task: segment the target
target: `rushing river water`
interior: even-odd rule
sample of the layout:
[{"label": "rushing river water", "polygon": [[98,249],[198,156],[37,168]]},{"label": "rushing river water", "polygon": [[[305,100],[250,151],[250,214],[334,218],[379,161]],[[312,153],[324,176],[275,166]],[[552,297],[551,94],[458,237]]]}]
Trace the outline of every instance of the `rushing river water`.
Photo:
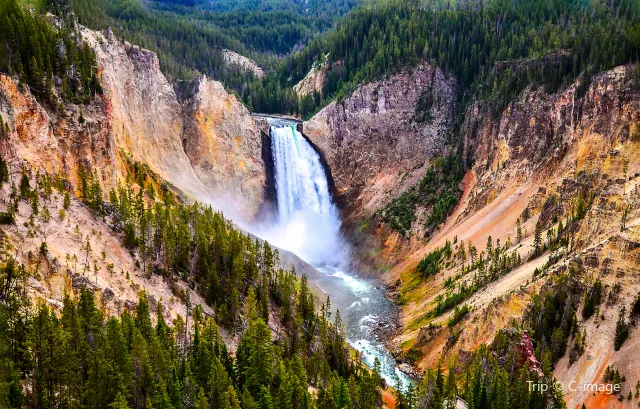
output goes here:
[{"label": "rushing river water", "polygon": [[407,386],[411,379],[397,368],[395,359],[391,355],[383,343],[376,334],[375,330],[389,327],[395,325],[394,321],[397,317],[394,304],[385,297],[384,290],[377,286],[376,282],[363,279],[330,266],[320,266],[316,269],[323,274],[315,282],[321,289],[329,295],[334,316],[337,308],[340,312],[347,339],[350,345],[360,353],[363,361],[368,367],[373,367],[377,357],[380,363],[381,374],[386,381],[393,386],[399,381],[403,388]]},{"label": "rushing river water", "polygon": [[406,386],[410,379],[396,367],[396,362],[377,335],[375,330],[392,326],[397,315],[393,303],[385,297],[384,290],[377,286],[375,282],[363,279],[338,266],[348,265],[348,246],[341,237],[339,212],[332,201],[327,178],[318,153],[297,130],[295,121],[278,118],[266,117],[271,126],[271,145],[274,164],[274,175],[277,195],[278,217],[277,224],[262,236],[277,246],[292,251],[315,267],[321,274],[311,280],[330,296],[332,311],[340,310],[347,340],[352,347],[360,352],[363,362],[373,368],[376,358],[380,363],[381,375],[389,384]]}]

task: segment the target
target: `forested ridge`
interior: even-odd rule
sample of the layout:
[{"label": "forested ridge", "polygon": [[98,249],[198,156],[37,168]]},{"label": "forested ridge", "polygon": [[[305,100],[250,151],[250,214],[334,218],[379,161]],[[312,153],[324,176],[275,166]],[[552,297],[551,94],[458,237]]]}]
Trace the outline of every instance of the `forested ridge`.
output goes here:
[{"label": "forested ridge", "polygon": [[72,21],[55,28],[39,11],[31,12],[21,6],[17,0],[5,0],[0,5],[0,67],[0,71],[18,79],[21,84],[27,85],[34,94],[54,108],[63,101],[87,103],[97,93],[101,93],[102,89],[98,80],[95,54],[91,48],[80,40]]},{"label": "forested ridge", "polygon": [[[331,100],[348,96],[359,83],[368,82],[424,60],[438,66],[457,78],[462,109],[469,100],[489,100],[497,113],[525,87],[532,84],[544,86],[549,92],[567,85],[582,74],[588,83],[591,75],[618,65],[638,61],[640,42],[640,9],[636,1],[626,0],[587,2],[579,0],[546,1],[520,0],[449,2],[413,0],[409,1],[369,2],[349,13],[326,37],[312,40],[305,49],[284,60],[273,75],[253,84],[245,98],[258,111],[299,113],[306,117]],[[296,105],[288,95],[283,101],[281,93],[302,79],[315,62],[326,61],[330,68],[320,96],[310,96]]]},{"label": "forested ridge", "polygon": [[223,83],[227,89],[243,94],[250,83],[256,80],[252,74],[234,64],[228,64],[224,59],[221,49],[228,49],[256,60],[260,66],[268,70],[278,64],[278,56],[290,53],[296,47],[302,47],[309,39],[330,28],[339,17],[356,5],[357,0],[332,0],[328,2],[296,2],[284,0],[270,1],[224,1],[200,2],[166,1],[144,2],[137,0],[46,0],[47,8],[56,15],[66,16],[70,12],[76,13],[80,23],[94,29],[112,28],[118,37],[158,53],[162,71],[177,87],[183,81],[205,74]]}]

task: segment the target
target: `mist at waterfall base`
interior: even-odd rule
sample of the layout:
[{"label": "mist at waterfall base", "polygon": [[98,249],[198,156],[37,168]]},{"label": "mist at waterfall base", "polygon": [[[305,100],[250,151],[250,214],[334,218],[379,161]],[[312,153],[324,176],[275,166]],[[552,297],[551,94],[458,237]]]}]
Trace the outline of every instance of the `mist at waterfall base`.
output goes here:
[{"label": "mist at waterfall base", "polygon": [[310,280],[330,296],[332,314],[340,310],[347,340],[352,347],[361,353],[363,362],[373,368],[376,358],[380,363],[381,376],[390,384],[396,386],[398,382],[404,387],[410,382],[409,378],[397,368],[395,360],[375,333],[374,328],[394,325],[390,321],[395,315],[395,305],[385,297],[384,291],[373,281],[365,280],[349,272],[349,246],[340,233],[340,215],[332,200],[326,174],[318,154],[296,129],[295,122],[270,118],[272,147],[278,213],[274,225],[262,230],[259,235],[276,246],[293,252],[312,265],[322,274]]},{"label": "mist at waterfall base", "polygon": [[340,234],[340,218],[337,210],[332,202],[327,179],[319,157],[312,147],[296,129],[294,125],[271,128],[272,150],[274,161],[274,174],[277,197],[277,222],[267,233],[265,238],[277,246],[291,251],[313,265],[329,263],[335,265],[343,264],[347,257],[346,246]]}]

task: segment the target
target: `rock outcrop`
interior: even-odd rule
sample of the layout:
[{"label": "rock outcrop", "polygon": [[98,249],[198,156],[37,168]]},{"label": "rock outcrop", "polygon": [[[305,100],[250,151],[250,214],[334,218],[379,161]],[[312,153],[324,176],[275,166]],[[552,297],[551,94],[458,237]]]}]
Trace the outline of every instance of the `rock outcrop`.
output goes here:
[{"label": "rock outcrop", "polygon": [[262,157],[269,152],[269,135],[251,116],[248,110],[218,82],[204,78],[194,81],[192,97],[181,104],[171,85],[161,71],[156,54],[117,39],[111,30],[99,32],[80,27],[82,37],[95,51],[103,92],[86,105],[64,104],[54,110],[40,104],[30,92],[8,76],[0,75],[0,114],[10,129],[9,139],[0,146],[2,155],[20,166],[62,175],[77,187],[79,166],[98,177],[105,192],[117,187],[128,175],[121,154],[147,165],[186,199],[210,204],[235,218],[253,219],[263,204],[270,199],[269,170]]},{"label": "rock outcrop", "polygon": [[[523,182],[532,179],[542,180],[572,172],[576,177],[559,182],[558,203],[547,202],[542,221],[549,222],[550,206],[557,212],[570,206],[570,197],[575,198],[581,191],[584,195],[602,181],[587,181],[586,175],[601,161],[630,160],[628,151],[624,146],[631,146],[640,139],[640,97],[633,76],[632,68],[622,66],[596,76],[588,88],[582,87],[579,81],[558,93],[548,94],[541,88],[534,90],[527,90],[495,120],[476,104],[467,111],[464,129],[466,150],[473,152],[477,179],[475,194],[475,207],[482,207],[494,197],[514,178]],[[555,190],[545,187],[531,204],[529,211],[533,214],[540,211]],[[577,177],[585,172],[585,176]]]},{"label": "rock outcrop", "polygon": [[[219,82],[200,78],[193,86],[196,90],[192,99],[181,104],[171,85],[160,70],[158,58],[154,53],[117,39],[111,31],[98,32],[80,27],[82,37],[95,51],[104,95],[97,95],[89,105],[66,104],[54,111],[42,105],[25,89],[20,89],[13,79],[0,75],[0,114],[9,125],[11,134],[3,149],[4,156],[15,159],[33,168],[64,176],[77,186],[77,169],[81,166],[98,176],[106,192],[115,187],[126,177],[126,168],[118,156],[124,152],[134,160],[146,164],[187,199],[211,204],[237,216],[252,220],[267,197],[266,169],[262,157],[262,145],[268,140],[243,105],[227,93]],[[244,205],[242,209],[236,208],[240,202]]]},{"label": "rock outcrop", "polygon": [[108,103],[107,111],[117,148],[130,153],[134,160],[148,164],[151,169],[191,199],[212,203],[214,198],[209,193],[207,188],[197,176],[182,146],[181,136],[183,127],[182,110],[172,86],[161,72],[157,56],[153,53],[117,39],[109,29],[103,33],[82,29],[82,36],[96,52],[97,62],[101,70],[101,80]]},{"label": "rock outcrop", "polygon": [[311,69],[304,78],[297,83],[293,88],[299,97],[302,97],[306,95],[313,95],[314,92],[322,93],[322,89],[326,78],[329,66],[327,61],[314,63]]},{"label": "rock outcrop", "polygon": [[40,104],[27,88],[20,85],[10,77],[0,74],[0,115],[9,128],[8,138],[0,142],[0,154],[16,167],[45,171],[53,175],[65,175],[76,187],[79,166],[83,167],[97,176],[106,190],[117,186],[116,154],[116,144],[112,135],[112,125],[108,116],[109,100],[99,94],[90,104],[82,106],[66,104],[58,108],[57,112],[52,112]]},{"label": "rock outcrop", "polygon": [[228,94],[221,83],[209,80],[203,76],[193,83],[193,96],[183,103],[184,132],[182,137],[185,151],[198,177],[213,193],[216,197],[231,201],[235,209],[239,209],[241,214],[255,215],[261,206],[267,199],[267,169],[263,160],[263,141],[268,144],[268,135],[261,130],[246,107],[232,95]]},{"label": "rock outcrop", "polygon": [[237,53],[227,49],[223,49],[222,54],[225,61],[229,64],[234,64],[238,66],[245,71],[250,72],[254,74],[256,78],[260,79],[264,76],[264,72],[260,66],[256,62],[249,58]]},{"label": "rock outcrop", "polygon": [[[361,86],[350,96],[343,101],[331,103],[303,125],[303,134],[323,153],[335,183],[336,191],[347,224],[372,214],[419,180],[425,173],[430,160],[443,152],[446,134],[452,129],[454,118],[454,97],[455,81],[437,68],[424,64],[412,70],[407,70],[383,80]],[[433,103],[427,120],[418,120],[419,102],[424,93],[429,93]]]}]

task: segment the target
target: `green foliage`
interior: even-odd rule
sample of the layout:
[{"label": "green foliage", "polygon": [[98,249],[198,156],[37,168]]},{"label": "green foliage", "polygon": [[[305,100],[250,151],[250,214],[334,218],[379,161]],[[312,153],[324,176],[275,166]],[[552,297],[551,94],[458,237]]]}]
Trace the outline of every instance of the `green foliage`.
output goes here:
[{"label": "green foliage", "polygon": [[524,318],[525,327],[531,328],[534,344],[542,346],[551,353],[551,359],[553,364],[564,355],[566,351],[568,339],[575,325],[576,315],[576,308],[580,294],[578,283],[568,275],[564,274],[550,279],[540,293],[534,295],[530,304],[525,313]]},{"label": "green foliage", "polygon": [[582,316],[584,320],[588,320],[595,312],[596,308],[599,306],[602,301],[603,295],[603,287],[602,283],[598,278],[596,280],[588,291],[585,300],[582,311]]},{"label": "green foliage", "polygon": [[443,221],[462,195],[459,184],[464,172],[458,151],[447,154],[444,158],[438,158],[434,161],[434,165],[428,169],[425,175],[417,185],[410,188],[404,193],[393,200],[376,213],[379,217],[393,229],[404,235],[411,227],[415,219],[415,212],[418,205],[430,208],[430,212],[425,222],[428,235]]},{"label": "green foliage", "polygon": [[459,322],[468,314],[470,310],[468,306],[468,305],[465,304],[461,309],[457,306],[455,307],[454,314],[448,322],[448,327],[451,328],[453,327]]},{"label": "green foliage", "polygon": [[479,288],[476,284],[468,285],[464,282],[458,286],[457,292],[449,292],[443,297],[437,301],[436,307],[432,310],[430,314],[432,317],[436,317],[448,311],[456,306],[466,299],[478,290]]},{"label": "green foliage", "polygon": [[630,326],[626,321],[625,317],[626,313],[626,309],[623,305],[620,310],[618,319],[616,323],[616,328],[614,342],[614,348],[617,352],[629,336]]},{"label": "green foliage", "polygon": [[[297,83],[315,63],[327,59],[329,70],[320,105],[324,105],[335,97],[340,99],[350,94],[358,84],[370,81],[425,60],[439,67],[456,78],[462,91],[459,95],[464,106],[471,96],[484,100],[493,114],[500,113],[526,86],[539,85],[551,93],[582,75],[584,87],[588,86],[592,73],[637,60],[636,47],[640,44],[637,27],[639,16],[637,2],[622,0],[606,4],[573,0],[542,2],[533,0],[488,2],[480,1],[445,3],[433,0],[403,2],[405,1],[371,1],[348,14],[326,38],[311,41],[302,52],[294,54],[283,62],[277,71],[246,95],[245,101],[260,89],[285,89]],[[418,121],[429,121],[429,91],[425,92],[415,116]]]},{"label": "green foliage", "polygon": [[[462,266],[461,273],[454,278],[448,278],[445,285],[448,291],[436,298],[436,306],[426,314],[423,318],[435,318],[450,310],[458,305],[489,283],[507,274],[521,264],[520,254],[516,250],[509,253],[498,244],[494,249],[492,245],[490,259],[486,259],[481,255],[477,260],[473,254],[471,264],[467,266]],[[433,252],[423,259],[425,268],[431,269],[440,264],[432,264],[437,252]],[[449,259],[452,253],[450,241],[441,249],[443,256]],[[454,284],[458,279],[473,272],[473,278],[467,278],[461,281],[456,288]],[[462,315],[455,319],[453,325],[466,314],[464,306],[458,311]],[[475,253],[475,247],[470,246],[470,253]]]},{"label": "green foliage", "polygon": [[542,250],[542,245],[541,228],[540,221],[537,221],[535,226],[534,233],[534,239],[532,244],[533,250],[532,254],[531,255],[531,259],[533,259],[537,257],[541,254]]},{"label": "green foliage", "polygon": [[635,296],[631,306],[631,316],[635,318],[639,316],[640,314],[640,293]]},{"label": "green foliage", "polygon": [[[112,28],[119,37],[158,53],[162,71],[175,83],[180,92],[187,91],[181,82],[205,74],[223,83],[226,87],[245,97],[244,102],[254,110],[266,112],[298,112],[298,98],[292,89],[266,87],[260,92],[249,93],[249,88],[257,88],[261,82],[254,75],[236,64],[228,64],[221,50],[228,49],[256,60],[263,68],[270,69],[278,64],[277,55],[289,54],[292,49],[305,43],[316,34],[330,28],[337,18],[355,6],[357,0],[337,0],[304,2],[283,0],[204,1],[178,0],[144,2],[136,0],[46,0],[47,8],[60,17],[73,10],[81,23],[95,29]],[[268,100],[272,103],[266,110],[264,104]]]},{"label": "green foliage", "polygon": [[420,349],[413,347],[411,347],[404,355],[405,359],[407,360],[414,365],[417,364],[424,355],[424,354]]},{"label": "green foliage", "polygon": [[[0,156],[0,190],[4,184],[4,183],[9,182],[9,171],[7,162],[3,159],[1,155]],[[0,126],[2,126],[1,121],[0,122]]]},{"label": "green foliage", "polygon": [[[88,103],[96,93],[101,93],[102,89],[97,76],[95,54],[88,45],[77,40],[79,34],[73,31],[73,25],[70,21],[58,28],[53,26],[40,12],[24,9],[17,0],[5,0],[0,7],[0,71],[16,77],[30,88],[37,97],[54,106],[59,102],[54,91],[60,92],[63,100],[79,103]],[[60,86],[54,86],[56,80],[60,80]]]},{"label": "green foliage", "polygon": [[[320,407],[329,408],[325,402],[343,402],[341,407],[370,408],[379,400],[380,368],[370,371],[353,362],[348,362],[348,352],[340,332],[322,316],[313,315],[317,323],[315,330],[310,326],[313,342],[290,345],[295,325],[285,326],[286,335],[273,342],[271,330],[261,318],[253,321],[241,335],[235,359],[227,350],[214,319],[203,315],[198,306],[189,317],[190,327],[178,316],[171,326],[165,320],[162,305],[157,306],[155,324],[151,319],[151,307],[146,293],[141,293],[134,311],[125,310],[118,316],[108,317],[98,306],[91,291],[83,288],[74,298],[66,294],[60,313],[55,312],[43,302],[31,307],[22,286],[29,274],[24,267],[15,265],[11,257],[0,265],[0,405],[9,408],[32,407],[81,407],[119,409],[159,407],[183,408],[186,402],[192,402],[195,408],[218,409],[236,409],[251,407],[253,401],[260,407],[287,409]],[[318,387],[317,406],[308,390],[309,382]],[[362,398],[365,406],[349,406],[351,396]]]},{"label": "green foliage", "polygon": [[609,382],[613,385],[619,385],[625,381],[625,379],[624,375],[620,375],[619,370],[614,368],[610,366],[607,366],[603,374],[603,379],[605,382]]},{"label": "green foliage", "polygon": [[[497,333],[491,345],[481,345],[473,357],[460,366],[450,367],[446,376],[441,367],[428,370],[418,388],[420,405],[413,407],[428,408],[446,408],[445,402],[452,404],[458,399],[463,399],[469,408],[496,408],[500,409],[523,408],[544,409],[547,405],[559,408],[566,408],[561,392],[552,387],[554,380],[552,376],[539,376],[537,372],[530,369],[529,364],[521,359],[519,346],[523,333],[511,330],[502,330]],[[530,384],[545,384],[547,388],[531,388]]]},{"label": "green foliage", "polygon": [[80,183],[80,191],[82,200],[93,210],[99,213],[103,212],[102,205],[103,207],[103,194],[100,182],[95,173],[88,174],[83,166],[80,166],[78,170],[78,176]]},{"label": "green foliage", "polygon": [[446,248],[438,248],[430,253],[421,260],[416,268],[416,272],[420,273],[423,278],[431,277],[437,274],[440,270],[440,261],[445,249]]}]

